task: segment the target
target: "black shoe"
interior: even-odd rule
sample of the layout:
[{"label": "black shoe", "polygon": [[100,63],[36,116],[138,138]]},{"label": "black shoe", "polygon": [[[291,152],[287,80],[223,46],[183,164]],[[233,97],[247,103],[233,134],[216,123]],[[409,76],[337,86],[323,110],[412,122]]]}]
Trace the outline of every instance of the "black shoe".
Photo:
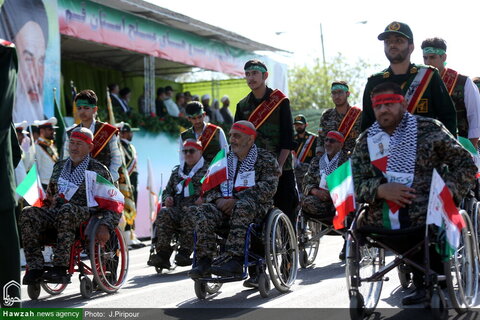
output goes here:
[{"label": "black shoe", "polygon": [[29,269],[26,273],[24,277],[23,278],[23,282],[22,280],[23,285],[27,285],[36,284],[40,282],[41,282],[43,274],[44,274],[44,269]]},{"label": "black shoe", "polygon": [[44,275],[43,276],[43,280],[46,282],[51,283],[55,283],[66,284],[71,283],[70,279],[71,275],[67,273],[67,267],[55,266],[54,267],[46,271]]},{"label": "black shoe", "polygon": [[180,250],[176,255],[175,257],[175,261],[178,267],[179,266],[188,266],[192,265],[192,260],[190,257],[189,251]]},{"label": "black shoe", "polygon": [[344,244],[342,249],[340,253],[339,254],[339,258],[341,261],[345,261],[346,257],[346,243],[344,240]]},{"label": "black shoe", "polygon": [[203,257],[198,260],[198,261],[195,267],[191,269],[188,273],[188,276],[193,279],[196,279],[210,276],[211,262],[212,262],[211,258],[207,257]]},{"label": "black shoe", "polygon": [[259,286],[258,282],[258,278],[255,274],[254,276],[250,276],[250,278],[249,278],[243,282],[243,286],[247,288],[258,288]]},{"label": "black shoe", "polygon": [[421,287],[416,289],[415,289],[412,293],[406,296],[402,299],[402,304],[405,305],[411,305],[418,304],[422,303],[426,301],[426,289]]},{"label": "black shoe", "polygon": [[155,254],[151,254],[150,258],[147,263],[147,265],[152,266],[159,268],[169,269],[171,266],[169,259],[170,261],[170,252],[163,251],[159,251]]},{"label": "black shoe", "polygon": [[230,256],[225,259],[223,259],[221,263],[216,263],[212,265],[211,272],[216,275],[221,276],[232,276],[236,277],[238,276],[242,276],[243,272],[243,257]]}]

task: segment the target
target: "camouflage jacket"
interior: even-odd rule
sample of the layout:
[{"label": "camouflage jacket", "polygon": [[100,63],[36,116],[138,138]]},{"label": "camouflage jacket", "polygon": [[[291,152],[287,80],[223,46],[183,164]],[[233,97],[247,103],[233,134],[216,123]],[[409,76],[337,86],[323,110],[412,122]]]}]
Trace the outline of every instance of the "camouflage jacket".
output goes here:
[{"label": "camouflage jacket", "polygon": [[[317,147],[316,152],[322,154],[325,152],[324,147],[324,140],[328,132],[333,130],[337,131],[344,117],[344,115],[339,114],[335,108],[331,108],[333,109],[328,109],[323,113],[321,118],[318,132]],[[343,149],[347,153],[352,152],[355,146],[356,140],[361,132],[360,126],[362,114],[357,119],[354,125],[345,141]]]},{"label": "camouflage jacket", "polygon": [[[277,161],[273,154],[264,149],[258,148],[258,156],[254,166],[255,174],[255,186],[239,191],[234,191],[233,194],[234,198],[241,200],[246,200],[258,205],[273,206],[273,198],[276,192],[279,179],[280,169]],[[222,194],[220,190],[220,186],[218,186],[207,192],[204,196],[206,202],[213,202],[217,199],[222,198]]]},{"label": "camouflage jacket", "polygon": [[[193,205],[195,201],[199,198],[201,190],[201,185],[200,181],[205,175],[209,165],[206,160],[203,167],[198,170],[192,178],[192,181],[189,183],[193,183],[194,189],[194,195],[188,197],[184,197],[183,193],[177,194],[177,186],[182,179],[178,172],[179,165],[176,165],[173,169],[170,177],[166,187],[162,194],[162,202],[164,202],[167,197],[172,197],[174,200],[174,207],[178,208]],[[184,174],[188,175],[191,169],[184,166]]]},{"label": "camouflage jacket", "polygon": [[[52,208],[58,208],[62,205],[67,202],[64,198],[60,197],[58,193],[58,183],[57,183],[67,159],[61,160],[54,165],[53,172],[47,189],[46,196],[43,207]],[[118,224],[122,215],[112,211],[100,209],[93,206],[90,210],[91,214],[98,214],[103,216],[102,223],[108,226],[110,230],[113,230]],[[87,207],[87,201],[85,180],[84,179],[76,192],[68,202],[77,206]],[[87,168],[87,169],[95,172],[109,181],[113,183],[110,173],[106,167],[97,160],[91,158]]]},{"label": "camouflage jacket", "polygon": [[[319,188],[320,180],[320,166],[319,164],[321,156],[315,156],[311,161],[307,172],[303,179],[303,195],[309,195],[310,191],[314,188]],[[342,165],[346,161],[348,160],[348,157],[344,150],[342,150],[338,163],[338,166]]]},{"label": "camouflage jacket", "polygon": [[[440,122],[434,119],[417,116],[418,120],[417,150],[413,184],[412,185],[416,196],[407,208],[409,221],[412,226],[425,223],[428,204],[429,193],[433,169],[437,170],[454,196],[454,200],[458,204],[468,191],[472,187],[477,169],[469,152],[465,150]],[[371,164],[367,141],[367,132],[363,132],[360,136],[351,158],[356,198],[357,202],[371,204],[367,216],[366,223],[370,225],[382,226],[382,208],[383,200],[376,199],[377,189],[381,184],[385,184],[387,180],[379,170]]]}]

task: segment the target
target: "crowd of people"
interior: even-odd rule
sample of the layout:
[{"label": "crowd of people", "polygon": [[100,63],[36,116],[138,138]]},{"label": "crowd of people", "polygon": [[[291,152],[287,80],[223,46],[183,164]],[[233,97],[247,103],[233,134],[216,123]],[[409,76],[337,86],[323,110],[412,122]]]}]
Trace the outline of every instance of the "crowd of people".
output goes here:
[{"label": "crowd of people", "polygon": [[[167,185],[162,194],[162,208],[155,223],[154,252],[146,263],[159,268],[170,268],[171,242],[173,235],[177,234],[180,247],[174,259],[178,266],[192,265],[193,233],[196,232],[196,260],[188,274],[193,280],[210,275],[240,276],[243,268],[243,250],[246,231],[250,223],[262,221],[271,206],[279,207],[294,224],[299,209],[311,216],[335,217],[335,209],[326,178],[346,161],[351,161],[357,202],[370,204],[364,224],[389,229],[403,229],[425,224],[432,171],[437,168],[448,187],[457,206],[473,186],[478,169],[471,155],[456,138],[464,137],[477,149],[480,132],[480,78],[471,79],[445,66],[447,43],[441,38],[426,39],[422,44],[425,65],[411,63],[410,57],[414,49],[413,34],[408,25],[392,21],[377,38],[384,43],[385,54],[390,63],[388,68],[370,77],[365,88],[362,109],[349,104],[350,87],[342,78],[331,83],[332,108],[323,113],[315,133],[307,131],[308,119],[300,114],[293,117],[288,97],[279,90],[267,87],[268,67],[259,60],[248,60],[244,66],[246,83],[252,91],[237,104],[234,117],[228,109],[230,102],[227,96],[210,104],[210,95],[191,96],[189,92],[173,94],[172,87],[157,88],[156,116],[186,117],[192,126],[179,136],[179,164],[174,167]],[[80,123],[69,129],[62,160],[53,144],[56,118],[35,122],[39,137],[35,139],[36,159],[41,182],[46,191],[46,200],[40,208],[27,207],[20,213],[19,223],[28,270],[23,280],[24,285],[44,280],[67,284],[70,280],[67,267],[69,247],[79,223],[93,214],[102,214],[103,219],[99,237],[106,240],[110,231],[118,224],[121,216],[107,210],[88,207],[85,197],[85,170],[93,170],[108,180],[122,184],[122,176],[128,175],[132,190],[136,192],[136,153],[131,143],[133,129],[126,122],[115,126],[95,120],[98,107],[97,95],[91,90],[82,90],[75,98]],[[54,251],[53,269],[46,269],[40,249],[39,235],[53,224],[59,235]],[[110,85],[113,108],[119,113],[129,113],[129,89]],[[33,137],[25,136],[26,122],[16,125],[18,139],[23,153],[23,170],[30,168],[33,162],[28,148]],[[415,291],[403,300],[404,305],[424,302],[425,296],[422,274],[414,273]],[[226,237],[225,250],[220,256],[216,256],[216,232]],[[259,287],[255,270],[250,270],[248,279],[243,283],[247,287]],[[220,128],[221,123],[232,124],[227,134]],[[144,100],[139,99],[139,109],[146,113]],[[338,257],[345,260],[345,246]]]}]

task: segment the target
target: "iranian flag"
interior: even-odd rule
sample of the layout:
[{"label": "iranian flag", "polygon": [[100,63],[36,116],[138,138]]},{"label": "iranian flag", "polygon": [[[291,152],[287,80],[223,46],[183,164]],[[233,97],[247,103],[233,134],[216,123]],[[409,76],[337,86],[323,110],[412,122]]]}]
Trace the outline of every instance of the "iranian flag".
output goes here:
[{"label": "iranian flag", "polygon": [[16,191],[19,195],[23,197],[28,204],[35,207],[41,207],[43,199],[45,199],[45,193],[43,189],[37,172],[36,163],[34,164],[25,178],[21,183],[17,186]]},{"label": "iranian flag", "polygon": [[440,233],[443,237],[444,246],[437,246],[437,250],[442,257],[447,260],[454,254],[459,245],[462,230],[466,225],[453,200],[452,194],[441,177],[435,169],[433,169],[429,198],[427,220],[427,225],[434,224],[440,228]]},{"label": "iranian flag", "polygon": [[349,213],[355,210],[354,184],[352,174],[351,161],[349,160],[339,167],[326,178],[327,183],[332,200],[336,209],[336,214],[332,221],[336,230],[345,228],[344,220]]},{"label": "iranian flag", "polygon": [[200,182],[202,183],[202,193],[212,189],[220,184],[226,180],[227,180],[227,162],[226,151],[225,149],[221,149],[214,158],[211,163],[208,169],[206,174]]},{"label": "iranian flag", "polygon": [[106,210],[110,210],[120,214],[122,213],[124,206],[124,197],[120,190],[119,190],[109,181],[100,175],[93,171],[87,170],[85,172],[85,178],[87,194],[87,203],[88,207],[98,207]]}]

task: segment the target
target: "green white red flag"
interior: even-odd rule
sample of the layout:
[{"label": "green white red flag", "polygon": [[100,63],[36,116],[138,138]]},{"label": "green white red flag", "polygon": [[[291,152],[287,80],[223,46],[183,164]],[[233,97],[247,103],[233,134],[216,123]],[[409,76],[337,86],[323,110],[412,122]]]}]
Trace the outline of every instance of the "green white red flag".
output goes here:
[{"label": "green white red flag", "polygon": [[433,169],[432,179],[429,198],[427,218],[427,225],[434,224],[440,228],[439,232],[443,241],[439,241],[444,245],[437,246],[437,250],[442,257],[447,261],[454,254],[459,245],[462,230],[466,225],[453,200],[452,194],[441,177],[435,169]]},{"label": "green white red flag", "polygon": [[200,182],[202,183],[202,194],[205,192],[214,188],[223,182],[227,180],[227,162],[226,151],[225,149],[221,149],[214,158],[211,163],[208,169],[206,174]]},{"label": "green white red flag", "polygon": [[24,180],[20,183],[16,189],[16,191],[19,195],[23,197],[28,204],[35,207],[41,207],[46,195],[43,189],[37,172],[36,163],[34,163],[32,167],[26,176]]},{"label": "green white red flag", "polygon": [[351,161],[349,160],[340,166],[326,178],[329,191],[334,205],[336,209],[336,214],[332,221],[336,230],[345,228],[344,220],[349,213],[355,210],[354,184],[352,174]]},{"label": "green white red flag", "polygon": [[88,207],[95,207],[97,206],[103,209],[113,211],[117,213],[121,214],[124,208],[124,195],[109,181],[100,175],[93,171],[87,170],[85,172],[85,179],[87,194],[87,203]]}]

